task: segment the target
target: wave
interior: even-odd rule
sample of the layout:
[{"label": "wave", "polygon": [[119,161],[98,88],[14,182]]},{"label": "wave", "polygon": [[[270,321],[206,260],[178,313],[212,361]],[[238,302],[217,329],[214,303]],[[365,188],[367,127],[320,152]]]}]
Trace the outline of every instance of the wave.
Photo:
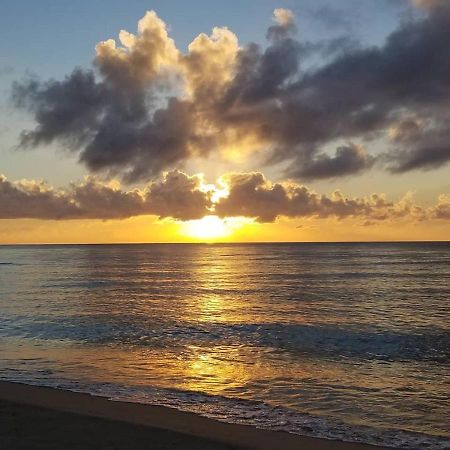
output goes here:
[{"label": "wave", "polygon": [[327,324],[317,324],[313,325],[269,323],[255,324],[226,324],[220,323],[196,324],[180,321],[175,323],[162,319],[157,323],[150,323],[142,319],[122,317],[118,320],[107,319],[100,317],[64,317],[64,321],[60,317],[35,316],[32,320],[27,316],[5,316],[0,319],[0,334],[6,337],[17,337],[47,340],[63,340],[93,344],[105,344],[117,346],[143,346],[158,348],[168,346],[217,344],[246,345],[269,348],[274,351],[302,354],[311,354],[315,357],[350,358],[396,361],[430,361],[446,364],[450,362],[450,331],[437,328],[420,329],[408,333],[374,329],[364,330]]}]

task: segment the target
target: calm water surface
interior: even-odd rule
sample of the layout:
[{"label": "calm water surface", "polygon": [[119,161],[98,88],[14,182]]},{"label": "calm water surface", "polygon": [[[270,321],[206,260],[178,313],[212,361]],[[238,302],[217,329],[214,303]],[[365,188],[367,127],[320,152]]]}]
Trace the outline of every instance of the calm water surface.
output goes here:
[{"label": "calm water surface", "polygon": [[0,247],[0,378],[103,395],[114,399],[161,404],[198,413],[221,420],[315,436],[390,445],[405,448],[450,449],[449,419],[450,415],[450,244],[438,243],[397,244],[319,244],[18,246]]}]

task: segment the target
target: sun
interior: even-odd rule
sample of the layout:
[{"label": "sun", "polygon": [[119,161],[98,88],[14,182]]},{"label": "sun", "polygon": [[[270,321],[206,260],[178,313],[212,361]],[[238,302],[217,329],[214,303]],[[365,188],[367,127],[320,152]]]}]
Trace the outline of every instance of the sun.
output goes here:
[{"label": "sun", "polygon": [[200,240],[211,240],[228,237],[232,233],[233,229],[227,224],[226,220],[220,218],[216,216],[206,216],[201,219],[189,221],[183,224],[182,233],[187,236],[193,238]]}]

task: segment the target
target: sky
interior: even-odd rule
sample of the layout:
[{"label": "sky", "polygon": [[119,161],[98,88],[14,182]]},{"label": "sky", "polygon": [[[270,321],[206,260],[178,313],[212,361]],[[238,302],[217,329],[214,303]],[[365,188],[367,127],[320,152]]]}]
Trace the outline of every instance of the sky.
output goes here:
[{"label": "sky", "polygon": [[2,7],[0,60],[0,243],[290,241],[449,240],[450,231],[450,3],[446,0],[352,0],[128,1],[116,1],[7,0]]}]

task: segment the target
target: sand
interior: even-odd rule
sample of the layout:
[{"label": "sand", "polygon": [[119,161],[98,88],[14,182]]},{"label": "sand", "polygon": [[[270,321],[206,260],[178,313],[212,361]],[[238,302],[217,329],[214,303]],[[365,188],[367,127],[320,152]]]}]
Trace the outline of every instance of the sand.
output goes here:
[{"label": "sand", "polygon": [[228,450],[235,449],[287,450],[381,450],[381,447],[298,436],[287,433],[261,430],[248,426],[223,423],[190,413],[182,412],[166,407],[111,401],[105,398],[55,389],[0,381],[0,450],[33,449],[81,449],[119,450],[138,449]]}]

